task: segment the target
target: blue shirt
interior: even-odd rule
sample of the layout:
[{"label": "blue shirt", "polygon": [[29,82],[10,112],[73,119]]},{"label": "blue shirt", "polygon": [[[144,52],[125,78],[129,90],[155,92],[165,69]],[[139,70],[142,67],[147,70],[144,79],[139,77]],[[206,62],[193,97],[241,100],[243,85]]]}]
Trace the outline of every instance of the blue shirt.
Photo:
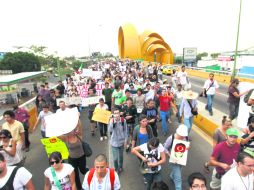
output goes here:
[{"label": "blue shirt", "polygon": [[148,142],[148,134],[143,134],[139,133],[138,136],[138,137],[140,141],[140,145],[144,144]]}]

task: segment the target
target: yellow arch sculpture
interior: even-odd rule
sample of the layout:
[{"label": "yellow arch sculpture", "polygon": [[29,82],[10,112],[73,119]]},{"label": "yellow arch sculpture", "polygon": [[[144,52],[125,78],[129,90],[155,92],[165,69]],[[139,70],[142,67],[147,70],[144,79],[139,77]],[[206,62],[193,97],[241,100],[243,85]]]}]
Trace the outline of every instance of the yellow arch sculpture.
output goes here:
[{"label": "yellow arch sculpture", "polygon": [[174,55],[172,50],[170,47],[159,34],[149,30],[145,30],[142,34],[138,35],[137,31],[133,25],[129,23],[119,27],[118,36],[118,42],[119,54],[120,58],[143,59],[143,60],[152,62],[154,61],[155,53],[156,55],[156,62],[159,62],[163,64],[173,64]]}]

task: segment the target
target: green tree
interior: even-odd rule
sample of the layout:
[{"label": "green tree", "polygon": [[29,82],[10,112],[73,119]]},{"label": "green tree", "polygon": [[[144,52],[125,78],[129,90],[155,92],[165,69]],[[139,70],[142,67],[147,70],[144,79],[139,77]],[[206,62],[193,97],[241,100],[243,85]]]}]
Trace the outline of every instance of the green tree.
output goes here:
[{"label": "green tree", "polygon": [[216,58],[221,54],[219,53],[212,53],[211,56],[214,60]]},{"label": "green tree", "polygon": [[40,71],[41,69],[41,64],[38,58],[38,57],[31,53],[23,52],[17,52],[13,53],[6,53],[3,59],[0,63],[0,69],[7,70],[12,70],[14,74],[15,73],[24,72],[36,71]]},{"label": "green tree", "polygon": [[201,60],[202,57],[207,57],[208,55],[208,53],[207,52],[203,52],[198,54],[197,55],[197,60]]}]

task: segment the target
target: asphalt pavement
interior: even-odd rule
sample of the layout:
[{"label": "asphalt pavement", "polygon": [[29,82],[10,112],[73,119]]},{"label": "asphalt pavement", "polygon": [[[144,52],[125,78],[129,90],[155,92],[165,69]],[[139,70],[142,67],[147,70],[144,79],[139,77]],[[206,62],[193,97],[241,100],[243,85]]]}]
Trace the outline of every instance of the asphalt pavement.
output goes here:
[{"label": "asphalt pavement", "polygon": [[[187,166],[183,167],[182,174],[183,172],[183,188],[184,190],[188,188],[187,183],[187,176],[193,172],[199,171],[203,174],[203,164],[209,157],[211,153],[212,149],[211,145],[212,144],[208,143],[209,138],[198,129],[194,128],[191,132],[190,136],[191,140],[191,146],[188,157]],[[42,144],[40,142],[40,137],[41,139],[39,128],[35,133],[30,135],[31,147],[30,151],[26,153],[26,161],[25,166],[33,175],[33,181],[35,185],[35,188],[39,190],[43,189],[44,181],[44,171],[48,166],[49,168],[48,159]],[[145,189],[142,176],[139,172],[139,162],[137,158],[130,153],[124,153],[124,171],[120,174],[120,179],[122,187],[121,190],[140,190]],[[84,138],[91,146],[93,150],[93,155],[87,159],[87,165],[92,168],[93,164],[93,161],[96,155],[100,153],[103,153],[109,156],[109,145],[108,140],[102,141],[104,142],[99,141],[99,131],[96,131],[96,134],[93,138],[90,134],[89,129],[89,121],[87,117],[87,112],[85,109],[81,114],[81,118],[82,124],[84,131]],[[168,157],[166,162],[162,168],[162,172],[163,180],[169,185],[170,189],[174,189],[174,185],[169,179],[169,175],[170,171],[168,161]],[[170,134],[174,133],[176,128],[178,124],[176,121],[175,117],[172,117],[173,124],[169,124],[170,128]],[[161,123],[158,123],[159,127],[159,137],[162,143],[166,142],[165,141],[165,137],[162,136],[161,131]],[[210,181],[210,175],[205,174],[208,181]],[[83,177],[81,174],[81,178],[83,182]]]}]

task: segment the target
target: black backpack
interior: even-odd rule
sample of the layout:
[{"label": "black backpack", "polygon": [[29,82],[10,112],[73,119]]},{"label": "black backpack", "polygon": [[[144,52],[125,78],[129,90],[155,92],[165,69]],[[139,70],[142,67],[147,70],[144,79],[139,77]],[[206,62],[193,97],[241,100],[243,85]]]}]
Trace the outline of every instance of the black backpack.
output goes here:
[{"label": "black backpack", "polygon": [[251,89],[245,96],[244,98],[244,102],[247,103],[248,103],[250,97],[254,89]]},{"label": "black backpack", "polygon": [[11,175],[6,183],[0,190],[14,190],[14,188],[13,184],[15,176],[19,168],[20,167],[15,167],[14,170],[13,170]]}]

